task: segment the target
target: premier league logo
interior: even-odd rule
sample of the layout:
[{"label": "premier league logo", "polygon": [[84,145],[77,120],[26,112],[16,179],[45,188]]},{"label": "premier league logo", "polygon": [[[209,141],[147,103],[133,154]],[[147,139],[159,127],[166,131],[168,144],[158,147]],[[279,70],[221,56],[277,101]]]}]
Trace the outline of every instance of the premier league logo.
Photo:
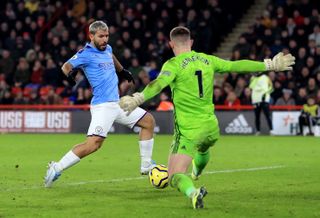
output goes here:
[{"label": "premier league logo", "polygon": [[95,133],[99,134],[102,133],[103,129],[101,126],[97,126],[95,129]]}]

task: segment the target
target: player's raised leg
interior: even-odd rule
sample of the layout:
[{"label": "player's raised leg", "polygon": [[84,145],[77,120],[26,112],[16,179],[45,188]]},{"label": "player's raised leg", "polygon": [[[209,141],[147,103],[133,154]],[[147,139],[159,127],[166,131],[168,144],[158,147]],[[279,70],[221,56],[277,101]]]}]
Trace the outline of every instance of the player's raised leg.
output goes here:
[{"label": "player's raised leg", "polygon": [[210,159],[210,153],[209,148],[214,145],[214,144],[217,140],[218,139],[211,140],[211,137],[209,137],[209,140],[207,140],[201,144],[197,152],[195,153],[194,158],[192,161],[192,169],[191,176],[193,180],[197,180],[200,176],[207,165]]},{"label": "player's raised leg", "polygon": [[206,152],[197,152],[195,155],[193,160],[192,161],[192,170],[191,175],[192,179],[197,180],[200,176],[203,170],[206,166],[209,161],[210,157],[210,154],[208,149]]},{"label": "player's raised leg", "polygon": [[[198,145],[196,146],[197,150],[193,156],[194,156],[194,158],[192,162],[192,170],[191,175],[192,179],[197,180],[200,176],[207,165],[210,159],[210,147],[214,146],[214,145],[217,141],[220,135],[219,133],[219,129],[218,124],[216,119],[214,119],[215,122],[204,125],[203,126],[205,127],[201,133],[199,134],[199,138],[200,139],[196,140]],[[207,130],[211,130],[208,133]]]}]

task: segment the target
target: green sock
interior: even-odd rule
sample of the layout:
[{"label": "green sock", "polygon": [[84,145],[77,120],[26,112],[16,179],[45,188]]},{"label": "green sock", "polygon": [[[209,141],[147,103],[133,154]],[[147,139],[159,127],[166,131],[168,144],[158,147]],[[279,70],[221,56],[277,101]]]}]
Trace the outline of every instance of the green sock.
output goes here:
[{"label": "green sock", "polygon": [[209,161],[210,157],[210,155],[209,151],[205,151],[207,152],[197,152],[194,157],[194,162],[196,166],[198,173],[199,174],[201,174],[202,171],[206,166]]},{"label": "green sock", "polygon": [[187,175],[180,173],[175,173],[177,174],[173,174],[172,178],[171,176],[170,184],[173,188],[177,188],[178,190],[179,191],[183,193],[190,198],[192,197],[192,193],[197,190],[196,189],[191,179]]}]

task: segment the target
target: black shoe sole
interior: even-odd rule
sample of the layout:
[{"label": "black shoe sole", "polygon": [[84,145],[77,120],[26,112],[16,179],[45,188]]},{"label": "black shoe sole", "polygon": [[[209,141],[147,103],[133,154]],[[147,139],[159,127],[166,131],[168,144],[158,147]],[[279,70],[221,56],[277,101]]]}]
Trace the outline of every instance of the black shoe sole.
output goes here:
[{"label": "black shoe sole", "polygon": [[203,203],[203,199],[207,194],[208,193],[206,189],[203,187],[200,188],[200,193],[198,197],[197,198],[196,209],[201,208],[205,207],[204,206]]}]

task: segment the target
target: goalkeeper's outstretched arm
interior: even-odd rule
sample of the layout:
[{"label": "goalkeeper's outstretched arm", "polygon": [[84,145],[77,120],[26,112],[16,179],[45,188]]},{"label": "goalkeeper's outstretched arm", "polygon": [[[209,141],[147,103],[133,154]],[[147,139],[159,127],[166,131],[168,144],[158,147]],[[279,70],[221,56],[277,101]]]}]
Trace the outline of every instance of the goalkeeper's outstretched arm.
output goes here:
[{"label": "goalkeeper's outstretched arm", "polygon": [[144,96],[144,99],[145,101],[150,99],[160,93],[162,89],[169,85],[166,80],[164,80],[160,77],[158,77],[158,78],[154,80],[146,86],[144,90],[142,92]]},{"label": "goalkeeper's outstretched arm", "polygon": [[137,107],[145,101],[150,99],[159,93],[160,93],[163,88],[169,85],[169,81],[164,79],[161,75],[159,77],[147,85],[143,91],[141,93],[137,92],[132,95],[134,96],[125,96],[121,98],[119,104],[121,108],[129,114]]},{"label": "goalkeeper's outstretched arm", "polygon": [[[218,66],[217,69],[220,72],[247,72],[270,71],[279,71],[292,70],[292,66],[295,62],[295,58],[290,54],[284,55],[281,51],[272,59],[266,59],[262,62],[246,60],[234,61],[228,61],[224,60],[214,57]],[[173,80],[175,76],[170,76],[171,74],[170,72],[166,72],[169,74],[164,73],[159,75],[159,77],[148,85],[141,93],[138,92],[133,94],[133,96],[125,96],[121,98],[119,104],[121,108],[129,114],[137,107],[145,101],[151,98],[157,94]]]},{"label": "goalkeeper's outstretched arm", "polygon": [[242,60],[233,62],[232,67],[232,71],[242,72],[243,71],[251,72],[262,71],[283,71],[292,70],[292,65],[296,64],[295,63],[295,57],[290,54],[285,55],[281,52],[275,56],[271,59],[264,59],[264,62],[259,62],[247,60]]},{"label": "goalkeeper's outstretched arm", "polygon": [[245,72],[262,72],[267,71],[264,63],[263,62],[247,60],[240,60],[236,61],[231,61],[230,70],[229,72],[240,72],[238,73]]},{"label": "goalkeeper's outstretched arm", "polygon": [[217,58],[218,67],[217,72],[240,72],[238,73],[245,72],[254,72],[275,71],[281,71],[292,70],[292,65],[296,64],[295,63],[295,57],[290,54],[285,55],[281,52],[275,56],[271,59],[266,59],[262,62],[249,60],[229,61]]}]

